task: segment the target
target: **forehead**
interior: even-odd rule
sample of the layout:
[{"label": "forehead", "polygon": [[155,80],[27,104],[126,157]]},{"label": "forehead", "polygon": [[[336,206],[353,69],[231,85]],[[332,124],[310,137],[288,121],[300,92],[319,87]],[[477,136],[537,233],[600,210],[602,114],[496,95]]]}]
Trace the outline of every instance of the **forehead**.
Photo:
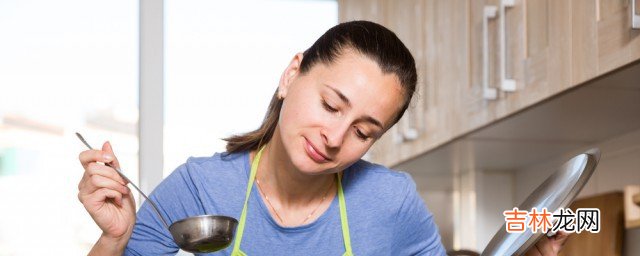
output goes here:
[{"label": "forehead", "polygon": [[361,54],[350,51],[346,51],[328,65],[322,64],[318,64],[311,70],[310,75],[315,75],[323,92],[332,93],[330,87],[338,90],[348,98],[351,103],[353,110],[364,115],[369,115],[383,123],[386,129],[399,110],[403,103],[403,91],[397,75],[390,73],[384,74],[376,62]]}]

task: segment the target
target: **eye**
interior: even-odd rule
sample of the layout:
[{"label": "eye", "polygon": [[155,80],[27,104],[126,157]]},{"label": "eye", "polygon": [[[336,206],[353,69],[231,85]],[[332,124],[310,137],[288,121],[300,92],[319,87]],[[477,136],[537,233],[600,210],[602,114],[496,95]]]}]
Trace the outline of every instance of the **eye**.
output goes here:
[{"label": "eye", "polygon": [[339,111],[337,109],[332,107],[328,104],[327,105],[326,101],[322,100],[322,104],[325,109],[330,112],[335,112]]},{"label": "eye", "polygon": [[369,139],[370,137],[366,135],[362,132],[356,127],[354,125],[356,135],[363,141],[365,141]]}]

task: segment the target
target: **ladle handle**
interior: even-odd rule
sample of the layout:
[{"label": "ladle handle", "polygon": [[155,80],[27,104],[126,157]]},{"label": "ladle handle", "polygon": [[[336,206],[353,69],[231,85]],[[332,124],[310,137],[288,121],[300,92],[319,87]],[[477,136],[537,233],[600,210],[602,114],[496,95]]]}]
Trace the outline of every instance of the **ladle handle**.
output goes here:
[{"label": "ladle handle", "polygon": [[[159,217],[168,230],[169,226],[163,216],[161,215],[159,210],[157,206],[153,201],[149,199],[147,195],[139,188],[128,178],[127,178],[119,168],[114,166],[109,163],[105,163],[105,165],[111,167],[116,170],[116,171],[125,181],[133,186],[151,205],[155,212]],[[91,150],[93,150],[93,149],[86,141],[83,137],[82,135],[77,132],[76,133],[77,137]]]}]

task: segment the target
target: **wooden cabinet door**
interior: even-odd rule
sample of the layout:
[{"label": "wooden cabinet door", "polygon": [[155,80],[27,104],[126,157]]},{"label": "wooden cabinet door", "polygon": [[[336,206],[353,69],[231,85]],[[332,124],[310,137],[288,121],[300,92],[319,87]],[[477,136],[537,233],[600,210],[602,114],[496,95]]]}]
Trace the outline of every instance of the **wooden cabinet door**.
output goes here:
[{"label": "wooden cabinet door", "polygon": [[569,87],[572,83],[572,15],[571,0],[555,1],[541,0],[543,1],[525,1],[525,46],[524,81],[526,89],[526,101],[533,103],[540,101]]},{"label": "wooden cabinet door", "polygon": [[405,156],[409,156],[416,152],[420,152],[420,143],[429,134],[424,125],[427,118],[425,111],[427,89],[425,79],[427,78],[426,69],[424,25],[424,5],[426,1],[422,0],[404,0],[401,4],[396,1],[385,1],[384,10],[385,21],[381,24],[394,32],[411,52],[415,60],[418,77],[418,81],[416,87],[416,92],[409,107],[404,114],[402,119],[383,136],[375,145],[370,152],[372,159],[377,162],[388,163],[395,159],[399,159]]},{"label": "wooden cabinet door", "polygon": [[629,0],[603,0],[593,1],[571,0],[554,1],[550,0],[526,0],[525,27],[525,39],[526,43],[524,76],[526,86],[531,88],[524,101],[530,101],[534,103],[597,77],[634,61],[640,59],[640,30],[631,29],[631,8]]},{"label": "wooden cabinet door", "polygon": [[[525,78],[525,51],[526,41],[525,32],[526,2],[522,0],[507,1],[503,0],[488,0],[486,1],[469,1],[469,14],[470,27],[468,31],[469,35],[469,79],[459,96],[462,104],[458,106],[463,112],[462,126],[465,132],[471,131],[505,116],[522,107],[529,90]],[[485,86],[497,93],[495,98],[487,97]],[[509,80],[513,81],[515,90],[509,90],[503,87]]]},{"label": "wooden cabinet door", "polygon": [[[461,0],[413,0],[409,1],[389,1],[386,6],[385,11],[386,22],[382,24],[393,30],[414,54],[419,77],[417,92],[410,107],[402,120],[379,141],[375,145],[372,151],[372,160],[387,165],[392,165],[408,159],[448,141],[456,134],[460,134],[463,129],[459,106],[460,102],[459,93],[468,82],[468,42],[468,7],[469,1]],[[413,128],[419,136],[413,140],[407,139],[406,131]]]},{"label": "wooden cabinet door", "polygon": [[[598,9],[596,17],[597,48],[597,52],[598,73],[601,75],[632,62],[640,59],[640,29],[632,29],[631,22],[632,8],[630,0],[600,0],[597,7]],[[640,0],[631,0],[636,2],[636,7],[635,14],[640,16]]]},{"label": "wooden cabinet door", "polygon": [[367,20],[372,21],[378,23],[383,23],[385,15],[383,10],[384,6],[384,0],[338,0],[339,10],[339,21],[342,22],[354,20]]}]

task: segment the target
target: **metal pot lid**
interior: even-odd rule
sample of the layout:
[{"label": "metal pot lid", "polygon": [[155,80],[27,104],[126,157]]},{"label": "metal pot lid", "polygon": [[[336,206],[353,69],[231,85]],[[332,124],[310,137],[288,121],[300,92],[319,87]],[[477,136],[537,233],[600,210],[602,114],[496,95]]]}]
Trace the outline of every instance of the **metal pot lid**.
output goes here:
[{"label": "metal pot lid", "polygon": [[[600,149],[594,148],[576,156],[571,159],[563,165],[530,194],[522,204],[518,208],[522,210],[531,210],[533,207],[539,210],[545,208],[552,213],[561,208],[567,208],[571,204],[587,182],[593,173],[597,165],[600,158]],[[506,230],[506,222],[493,237],[481,255],[519,255],[525,252],[540,239],[543,233],[532,233],[531,229],[525,228],[525,231],[520,233],[508,233]]]}]

